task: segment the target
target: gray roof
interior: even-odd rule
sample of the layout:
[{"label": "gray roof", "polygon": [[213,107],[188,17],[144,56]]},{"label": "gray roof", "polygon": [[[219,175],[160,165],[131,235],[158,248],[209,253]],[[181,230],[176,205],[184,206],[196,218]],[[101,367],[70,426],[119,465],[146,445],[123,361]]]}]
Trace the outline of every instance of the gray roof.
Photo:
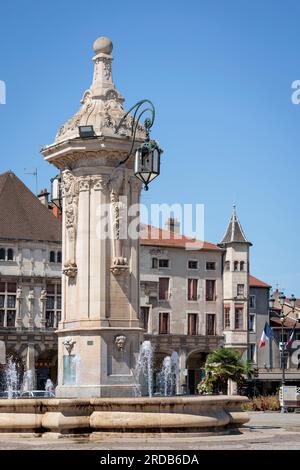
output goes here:
[{"label": "gray roof", "polygon": [[252,244],[247,240],[242,228],[239,220],[236,213],[235,207],[234,206],[233,212],[228,225],[227,229],[223,238],[221,242],[220,241],[220,245],[232,243],[246,243],[250,245]]},{"label": "gray roof", "polygon": [[24,184],[13,172],[7,172],[0,175],[0,239],[17,239],[28,240],[61,242],[62,236],[61,232],[62,230],[61,222],[53,215],[47,207],[42,204],[39,200]]}]

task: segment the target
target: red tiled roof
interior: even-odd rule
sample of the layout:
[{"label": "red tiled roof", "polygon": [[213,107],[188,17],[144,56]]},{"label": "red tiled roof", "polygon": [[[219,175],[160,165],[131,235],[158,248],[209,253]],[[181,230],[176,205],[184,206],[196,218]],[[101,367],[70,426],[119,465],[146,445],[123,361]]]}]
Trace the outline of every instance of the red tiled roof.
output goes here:
[{"label": "red tiled roof", "polygon": [[250,287],[264,287],[271,288],[271,286],[255,277],[251,275],[249,275],[249,283]]},{"label": "red tiled roof", "polygon": [[[293,328],[295,324],[295,319],[288,317],[287,316],[284,322],[284,327],[287,328]],[[271,326],[276,327],[281,327],[281,321],[279,318],[275,317],[271,317],[270,320],[270,322]],[[300,329],[300,324],[299,321],[296,325],[296,329]]]},{"label": "red tiled roof", "polygon": [[148,225],[142,224],[140,233],[141,245],[149,245],[164,246],[180,248],[184,248],[194,250],[204,250],[223,251],[220,247],[212,243],[198,240],[176,233],[165,230]]},{"label": "red tiled roof", "polygon": [[62,227],[60,222],[39,200],[24,184],[13,172],[7,172],[0,175],[0,239],[14,239],[33,240],[61,242],[61,235]]}]

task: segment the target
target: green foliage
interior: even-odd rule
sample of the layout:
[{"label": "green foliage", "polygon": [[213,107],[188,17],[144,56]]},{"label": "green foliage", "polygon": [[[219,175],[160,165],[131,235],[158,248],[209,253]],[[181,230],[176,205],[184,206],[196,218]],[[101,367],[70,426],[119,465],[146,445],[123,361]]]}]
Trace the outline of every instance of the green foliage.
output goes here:
[{"label": "green foliage", "polygon": [[244,410],[249,411],[279,411],[280,409],[280,405],[279,401],[278,396],[274,395],[270,396],[263,396],[255,397],[248,402],[243,405]]},{"label": "green foliage", "polygon": [[229,348],[219,348],[208,355],[206,361],[204,369],[206,376],[200,383],[198,386],[198,392],[203,394],[205,387],[212,393],[212,391],[225,394],[227,393],[227,383],[229,379],[237,383],[239,388],[245,383],[245,377],[249,378],[253,376],[253,366],[251,362],[241,360],[239,352]]}]

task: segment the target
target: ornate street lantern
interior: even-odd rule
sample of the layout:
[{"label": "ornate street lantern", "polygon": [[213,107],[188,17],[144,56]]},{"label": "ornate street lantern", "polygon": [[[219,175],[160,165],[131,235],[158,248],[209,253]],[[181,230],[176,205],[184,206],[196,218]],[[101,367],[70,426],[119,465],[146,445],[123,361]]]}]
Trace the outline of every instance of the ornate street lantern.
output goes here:
[{"label": "ornate street lantern", "polygon": [[296,305],[296,298],[293,294],[290,299],[290,302],[292,309],[295,309]]},{"label": "ornate street lantern", "polygon": [[52,178],[51,181],[51,199],[52,203],[60,209],[61,209],[61,175],[59,174]]},{"label": "ornate street lantern", "polygon": [[[148,190],[149,183],[155,179],[160,173],[160,157],[163,152],[155,141],[150,139],[149,135],[155,119],[155,109],[153,103],[148,100],[141,100],[132,107],[130,109],[121,120],[115,131],[117,133],[131,111],[135,110],[132,123],[131,136],[132,139],[131,148],[126,158],[118,164],[124,164],[132,154],[136,141],[136,133],[140,119],[145,112],[150,112],[151,118],[145,119],[144,124],[146,131],[146,140],[137,148],[135,152],[134,173],[137,178],[143,182],[145,190]],[[141,111],[140,108],[146,103],[151,106]]]},{"label": "ornate street lantern", "polygon": [[284,306],[286,299],[286,297],[283,292],[282,292],[280,296],[279,297],[279,301],[281,306]]},{"label": "ornate street lantern", "polygon": [[269,299],[269,308],[272,310],[273,309],[275,304],[275,300],[274,296],[271,296]]},{"label": "ornate street lantern", "polygon": [[162,150],[158,146],[156,142],[148,138],[136,151],[135,156],[135,161],[134,172],[135,176],[143,182],[145,190],[148,190],[148,184],[152,181],[159,175],[160,171],[160,157]]}]

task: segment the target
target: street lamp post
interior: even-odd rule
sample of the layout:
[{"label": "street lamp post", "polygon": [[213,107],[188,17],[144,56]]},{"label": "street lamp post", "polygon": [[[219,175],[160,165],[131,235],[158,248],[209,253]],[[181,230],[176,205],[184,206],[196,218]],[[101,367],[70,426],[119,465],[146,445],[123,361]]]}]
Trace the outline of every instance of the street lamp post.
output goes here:
[{"label": "street lamp post", "polygon": [[284,401],[285,372],[286,344],[284,340],[284,328],[286,319],[290,313],[294,313],[296,304],[296,299],[294,295],[292,295],[289,301],[289,305],[291,306],[291,310],[284,314],[284,307],[286,303],[286,297],[282,292],[279,297],[280,313],[277,313],[274,309],[275,299],[272,295],[269,300],[269,304],[270,312],[276,315],[280,319],[281,323],[281,341],[279,341],[279,345],[280,359],[282,375],[281,380],[282,402],[281,409],[281,413],[285,413],[286,409]]}]

